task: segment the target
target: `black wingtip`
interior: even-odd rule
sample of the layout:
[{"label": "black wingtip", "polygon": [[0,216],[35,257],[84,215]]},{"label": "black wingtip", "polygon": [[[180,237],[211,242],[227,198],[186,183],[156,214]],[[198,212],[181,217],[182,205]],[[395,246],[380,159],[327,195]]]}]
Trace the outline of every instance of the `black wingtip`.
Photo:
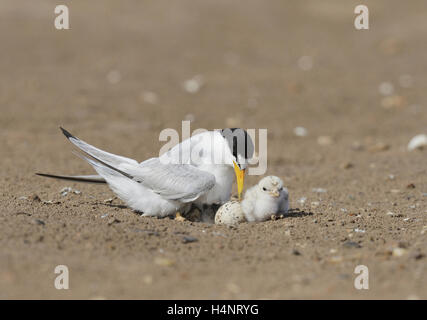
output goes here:
[{"label": "black wingtip", "polygon": [[40,176],[45,177],[56,177],[54,175],[41,173],[36,173],[34,174]]},{"label": "black wingtip", "polygon": [[62,132],[68,139],[73,138],[74,138],[74,136],[68,132],[68,131],[61,127],[60,128]]}]

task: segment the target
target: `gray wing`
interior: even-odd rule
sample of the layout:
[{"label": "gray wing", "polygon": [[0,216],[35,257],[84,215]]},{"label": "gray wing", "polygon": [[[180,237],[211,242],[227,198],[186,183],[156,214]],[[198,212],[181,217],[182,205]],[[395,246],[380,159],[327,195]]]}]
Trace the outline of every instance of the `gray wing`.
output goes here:
[{"label": "gray wing", "polygon": [[163,164],[159,158],[152,158],[141,163],[137,168],[126,164],[121,169],[133,176],[135,180],[139,181],[145,186],[166,199],[177,200],[184,202],[193,201],[213,187],[216,181],[214,175],[208,172],[201,170],[194,166],[185,164]]},{"label": "gray wing", "polygon": [[82,157],[95,167],[104,167],[110,169],[104,171],[111,175],[122,175],[145,186],[166,199],[184,202],[189,202],[193,201],[213,187],[216,181],[214,175],[201,170],[194,166],[186,164],[165,164],[158,158],[153,158],[145,161],[140,164],[135,160],[112,154],[99,149],[75,137],[65,130],[61,128],[64,134],[71,142],[92,159]]}]

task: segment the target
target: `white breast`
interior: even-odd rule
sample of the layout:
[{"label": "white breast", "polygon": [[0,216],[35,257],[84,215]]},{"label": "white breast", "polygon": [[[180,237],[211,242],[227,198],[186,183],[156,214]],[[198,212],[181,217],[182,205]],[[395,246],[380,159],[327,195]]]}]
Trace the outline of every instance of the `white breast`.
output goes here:
[{"label": "white breast", "polygon": [[215,176],[216,182],[213,188],[203,195],[196,201],[196,205],[201,205],[205,204],[209,205],[214,204],[223,204],[229,200],[231,196],[232,187],[234,179],[234,173],[233,169],[229,166],[223,165],[202,165],[197,168],[209,172]]}]

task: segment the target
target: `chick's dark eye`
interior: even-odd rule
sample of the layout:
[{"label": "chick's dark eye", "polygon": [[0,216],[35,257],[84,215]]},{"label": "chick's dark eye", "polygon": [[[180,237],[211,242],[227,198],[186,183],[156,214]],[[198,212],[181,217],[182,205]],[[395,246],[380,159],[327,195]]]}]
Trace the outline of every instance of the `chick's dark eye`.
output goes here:
[{"label": "chick's dark eye", "polygon": [[278,189],[279,192],[283,190],[282,186],[281,188]]},{"label": "chick's dark eye", "polygon": [[264,187],[263,186],[263,191],[267,191],[268,190]]}]

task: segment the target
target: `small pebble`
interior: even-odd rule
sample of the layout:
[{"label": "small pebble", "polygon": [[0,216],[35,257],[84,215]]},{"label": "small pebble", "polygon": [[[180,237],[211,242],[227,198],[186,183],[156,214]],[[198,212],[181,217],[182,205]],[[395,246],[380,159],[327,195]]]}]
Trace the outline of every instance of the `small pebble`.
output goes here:
[{"label": "small pebble", "polygon": [[299,126],[300,127],[295,127],[294,130],[294,134],[299,137],[304,137],[308,135],[308,130],[306,128]]},{"label": "small pebble", "polygon": [[320,204],[320,202],[318,201],[313,201],[315,202],[311,202],[311,207],[315,208],[319,206]]},{"label": "small pebble", "polygon": [[64,187],[64,188],[60,190],[60,192],[61,196],[65,196],[69,194],[68,193],[72,191],[72,188],[70,187]]},{"label": "small pebble", "polygon": [[407,250],[403,248],[397,247],[398,248],[393,248],[392,251],[392,255],[396,257],[400,257],[404,255],[404,253],[405,255]]},{"label": "small pebble", "polygon": [[361,248],[361,245],[359,243],[351,241],[345,241],[347,242],[343,243],[343,246],[347,248]]},{"label": "small pebble", "polygon": [[116,218],[113,217],[109,219],[107,223],[108,225],[117,224],[115,223],[120,223],[121,221]]},{"label": "small pebble", "polygon": [[378,90],[381,95],[388,96],[394,93],[394,87],[392,83],[388,82],[383,82],[379,85]]},{"label": "small pebble", "polygon": [[44,227],[45,223],[43,220],[38,219],[34,219],[34,223],[39,225],[43,225]]},{"label": "small pebble", "polygon": [[173,266],[175,263],[176,262],[172,260],[167,258],[161,257],[157,257],[154,259],[154,263],[160,266],[164,266],[166,267]]},{"label": "small pebble", "polygon": [[183,244],[184,243],[188,243],[197,242],[198,240],[197,238],[190,236],[185,235],[182,239]]},{"label": "small pebble", "polygon": [[194,94],[198,92],[204,84],[204,77],[200,75],[197,75],[185,81],[184,80],[183,86],[184,90],[189,93]]},{"label": "small pebble", "polygon": [[341,164],[340,167],[342,169],[349,169],[354,167],[354,165],[350,162],[345,162]]},{"label": "small pebble", "polygon": [[300,256],[301,254],[297,249],[293,249],[292,252],[292,254],[296,256]]},{"label": "small pebble", "polygon": [[356,228],[355,230],[354,228],[354,232],[359,233],[364,233],[367,231],[365,230]]},{"label": "small pebble", "polygon": [[413,137],[408,144],[407,148],[410,152],[411,151],[418,149],[422,149],[426,147],[427,147],[427,135],[423,134],[420,134]]},{"label": "small pebble", "polygon": [[30,196],[30,200],[36,202],[41,202],[41,201],[40,197],[36,194],[34,194]]},{"label": "small pebble", "polygon": [[302,197],[296,201],[299,202],[297,203],[304,204],[306,202],[307,198],[306,197]]},{"label": "small pebble", "polygon": [[385,151],[389,149],[390,149],[390,145],[389,145],[385,143],[379,142],[369,148],[368,149],[369,152],[378,152]]}]

